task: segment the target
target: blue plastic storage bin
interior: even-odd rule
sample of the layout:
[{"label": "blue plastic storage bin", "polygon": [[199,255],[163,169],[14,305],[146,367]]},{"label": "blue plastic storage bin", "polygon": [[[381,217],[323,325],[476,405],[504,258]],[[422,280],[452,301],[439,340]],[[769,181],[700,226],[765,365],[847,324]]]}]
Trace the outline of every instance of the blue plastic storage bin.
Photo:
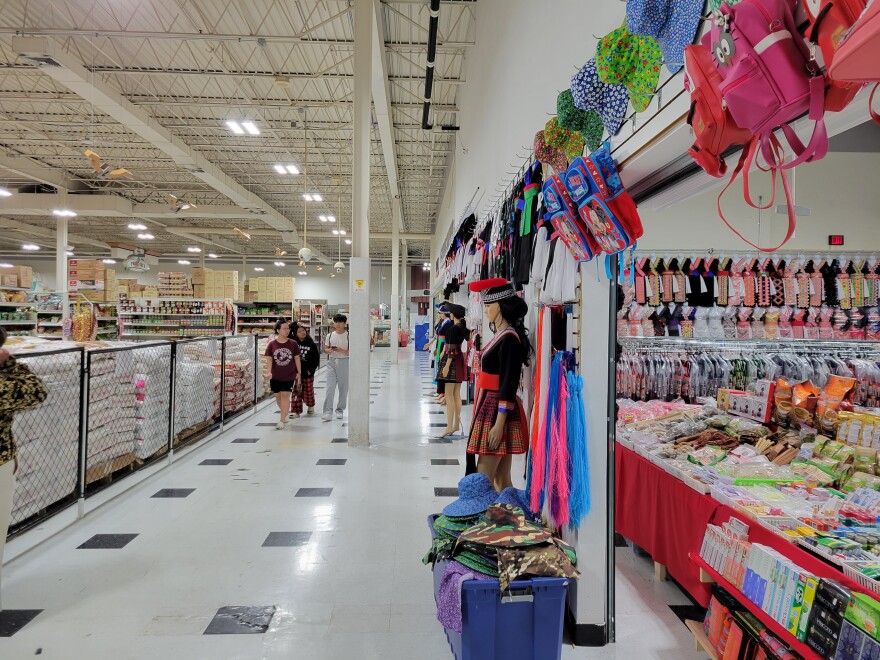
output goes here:
[{"label": "blue plastic storage bin", "polygon": [[429,335],[430,325],[426,323],[422,324],[417,324],[415,327],[415,332],[414,343],[416,351],[426,351],[429,343]]},{"label": "blue plastic storage bin", "polygon": [[[568,580],[564,578],[534,578],[514,581],[507,592],[502,594],[497,580],[470,580],[463,583],[462,590],[463,629],[461,634],[445,628],[446,637],[456,660],[560,660],[564,612]],[[447,562],[443,561],[434,566],[434,588],[435,602],[442,576]],[[433,523],[436,515],[427,518],[434,537]]]}]

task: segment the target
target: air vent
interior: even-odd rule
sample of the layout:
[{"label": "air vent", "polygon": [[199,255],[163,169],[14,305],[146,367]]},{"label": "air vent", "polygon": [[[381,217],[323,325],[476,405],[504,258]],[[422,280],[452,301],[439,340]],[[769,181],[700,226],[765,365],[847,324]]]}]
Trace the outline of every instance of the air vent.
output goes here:
[{"label": "air vent", "polygon": [[22,58],[38,67],[48,66],[53,67],[59,67],[63,66],[57,61],[48,55],[38,56],[28,56],[26,55]]}]

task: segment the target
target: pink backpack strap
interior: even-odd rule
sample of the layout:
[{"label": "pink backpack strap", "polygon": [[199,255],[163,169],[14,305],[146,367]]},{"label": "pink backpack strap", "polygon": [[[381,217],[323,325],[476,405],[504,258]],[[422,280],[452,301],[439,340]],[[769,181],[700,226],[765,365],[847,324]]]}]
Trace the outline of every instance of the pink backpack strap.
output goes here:
[{"label": "pink backpack strap", "polygon": [[771,136],[762,136],[762,154],[771,168],[790,169],[805,162],[811,162],[823,159],[828,152],[828,137],[824,119],[824,96],[825,92],[824,77],[820,75],[815,75],[810,80],[810,101],[809,118],[815,122],[813,133],[806,148],[789,123],[783,124],[781,128],[795,157],[791,162],[782,162],[774,157],[771,142]]}]

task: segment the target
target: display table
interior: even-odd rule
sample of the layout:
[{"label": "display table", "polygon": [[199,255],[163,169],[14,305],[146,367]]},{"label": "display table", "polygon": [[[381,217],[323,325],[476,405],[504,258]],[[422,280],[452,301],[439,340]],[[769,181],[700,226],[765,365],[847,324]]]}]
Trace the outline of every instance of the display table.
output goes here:
[{"label": "display table", "polygon": [[615,503],[616,531],[649,553],[656,562],[663,565],[671,576],[703,607],[708,606],[711,586],[700,582],[698,572],[689,558],[691,552],[699,554],[706,528],[716,511],[721,505],[715,500],[694,490],[683,482],[634,452],[618,444],[616,448],[616,498]]}]

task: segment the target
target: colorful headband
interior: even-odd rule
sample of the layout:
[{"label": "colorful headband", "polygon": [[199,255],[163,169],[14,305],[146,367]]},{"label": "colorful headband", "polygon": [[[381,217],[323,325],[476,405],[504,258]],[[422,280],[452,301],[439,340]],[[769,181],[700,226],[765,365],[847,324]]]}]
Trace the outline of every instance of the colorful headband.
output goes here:
[{"label": "colorful headband", "polygon": [[471,283],[469,287],[471,291],[480,293],[481,301],[485,304],[517,296],[516,291],[512,284],[501,278],[492,278]]}]

